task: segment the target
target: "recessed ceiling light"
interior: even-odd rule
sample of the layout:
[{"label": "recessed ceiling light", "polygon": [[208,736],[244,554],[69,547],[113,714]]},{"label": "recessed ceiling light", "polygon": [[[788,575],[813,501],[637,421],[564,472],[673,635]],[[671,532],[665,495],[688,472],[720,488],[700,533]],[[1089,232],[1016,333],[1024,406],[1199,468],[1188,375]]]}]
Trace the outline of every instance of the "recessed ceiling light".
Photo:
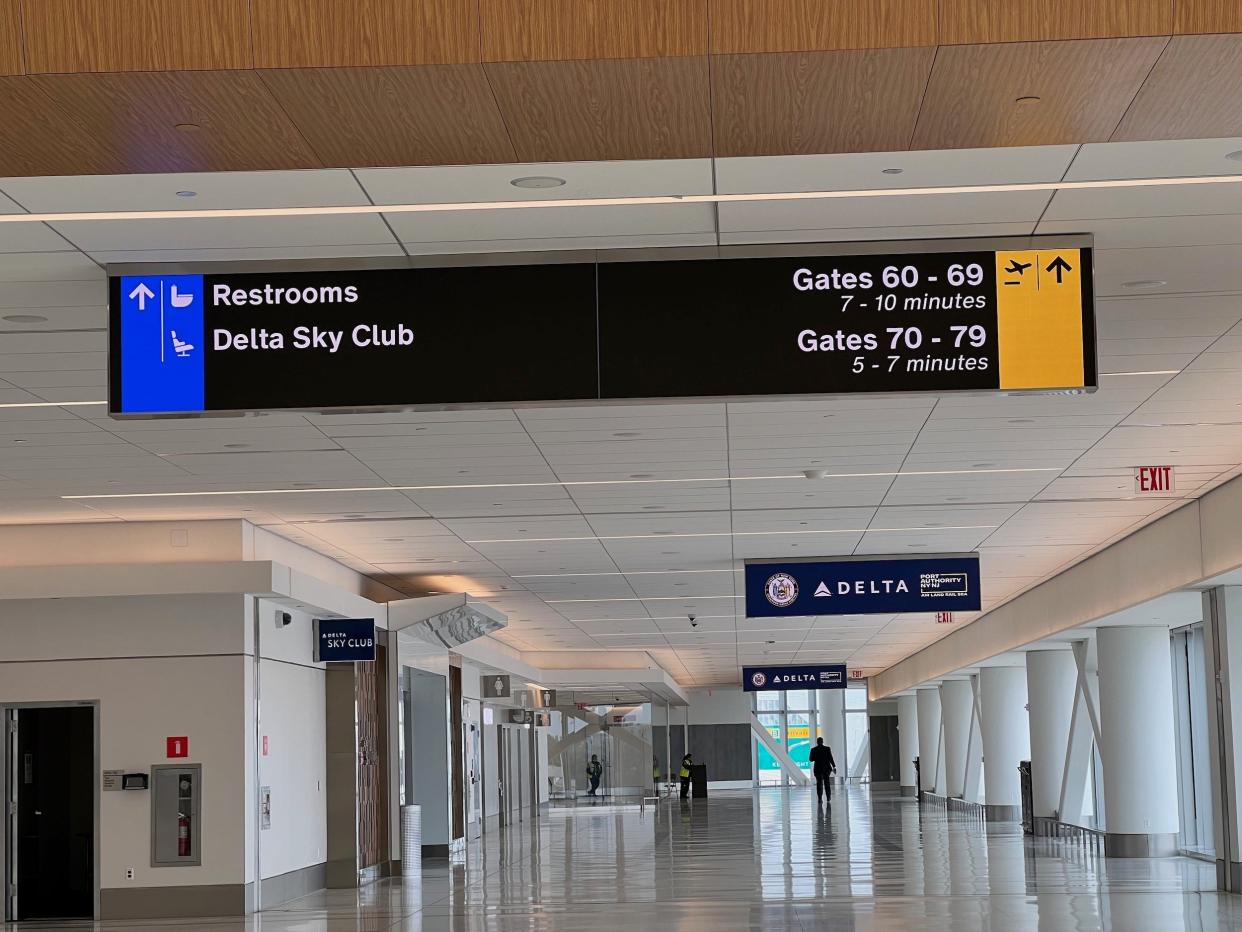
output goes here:
[{"label": "recessed ceiling light", "polygon": [[1015,103],[1024,104],[1036,103],[1040,101],[1041,97],[1034,95],[1025,95],[1015,98]]},{"label": "recessed ceiling light", "polygon": [[49,319],[43,316],[30,314],[11,314],[3,317],[3,320],[15,323],[38,323],[45,322]]},{"label": "recessed ceiling light", "polygon": [[1242,150],[1237,150],[1226,154],[1225,158],[1229,160],[1242,162]]},{"label": "recessed ceiling light", "polygon": [[1158,280],[1153,279],[1149,280],[1138,280],[1121,283],[1123,288],[1140,289],[1160,287],[1169,284],[1164,280]]},{"label": "recessed ceiling light", "polygon": [[640,432],[630,431],[625,431],[621,432],[614,432],[612,436],[620,438],[631,438],[640,436]]},{"label": "recessed ceiling light", "polygon": [[827,471],[823,469],[809,469],[803,471],[804,476],[808,479],[816,480],[825,478]]},{"label": "recessed ceiling light", "polygon": [[527,189],[544,189],[560,187],[566,184],[565,179],[552,176],[526,176],[517,178],[511,180],[510,184],[515,187]]},{"label": "recessed ceiling light", "polygon": [[28,441],[25,439],[15,439],[11,442],[16,443],[25,443]]},{"label": "recessed ceiling light", "polygon": [[179,132],[190,134],[199,132],[202,128],[199,124],[188,122],[176,123],[174,127]]},{"label": "recessed ceiling light", "polygon": [[227,443],[223,446],[228,449],[234,449],[247,448],[251,445],[249,443],[239,442],[234,443]]},{"label": "recessed ceiling light", "polygon": [[176,192],[176,196],[183,198],[193,198],[197,196],[197,192],[189,190],[181,190]]},{"label": "recessed ceiling light", "polygon": [[898,175],[904,172],[904,169],[900,168],[887,168],[882,170],[882,173],[890,175]]},{"label": "recessed ceiling light", "polygon": [[1035,423],[1034,419],[1010,419],[1008,423],[1015,424],[1028,424]]},{"label": "recessed ceiling light", "polygon": [[636,474],[631,474],[630,479],[649,479],[654,477],[654,474],[648,473],[640,473]]}]

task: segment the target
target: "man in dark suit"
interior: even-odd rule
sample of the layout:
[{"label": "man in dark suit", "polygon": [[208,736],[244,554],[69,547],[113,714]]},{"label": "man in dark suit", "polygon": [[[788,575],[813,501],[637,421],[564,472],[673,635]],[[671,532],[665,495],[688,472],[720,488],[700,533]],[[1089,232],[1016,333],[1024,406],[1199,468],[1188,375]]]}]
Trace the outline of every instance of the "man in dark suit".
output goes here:
[{"label": "man in dark suit", "polygon": [[823,738],[818,737],[816,746],[809,751],[809,758],[816,781],[817,796],[821,806],[826,792],[830,803],[831,799],[831,776],[836,770],[836,765],[830,748],[824,745]]}]

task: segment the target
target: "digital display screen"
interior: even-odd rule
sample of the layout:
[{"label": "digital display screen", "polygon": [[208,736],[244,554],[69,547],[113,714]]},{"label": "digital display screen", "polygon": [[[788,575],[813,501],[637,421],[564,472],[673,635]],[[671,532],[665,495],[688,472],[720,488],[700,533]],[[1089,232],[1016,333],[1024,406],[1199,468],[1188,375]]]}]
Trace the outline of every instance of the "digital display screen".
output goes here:
[{"label": "digital display screen", "polygon": [[1090,248],[1031,247],[1027,238],[1017,250],[746,258],[353,270],[124,275],[110,279],[110,412],[117,416],[259,411],[430,407],[663,398],[776,396],[839,393],[1092,389],[1097,384]]}]

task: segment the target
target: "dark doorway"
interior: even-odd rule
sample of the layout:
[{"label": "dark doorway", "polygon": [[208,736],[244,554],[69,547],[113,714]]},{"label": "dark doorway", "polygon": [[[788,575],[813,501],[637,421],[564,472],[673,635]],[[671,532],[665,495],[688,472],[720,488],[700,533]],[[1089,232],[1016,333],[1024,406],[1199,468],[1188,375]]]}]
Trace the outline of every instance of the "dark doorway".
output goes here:
[{"label": "dark doorway", "polygon": [[12,823],[16,843],[9,848],[17,863],[10,877],[16,881],[16,919],[93,918],[95,902],[94,832],[95,708],[88,706],[16,708],[10,714],[17,731],[9,746],[13,755],[8,772],[17,809]]},{"label": "dark doorway", "polygon": [[869,724],[871,757],[871,778],[873,783],[896,782],[900,780],[900,758],[898,734],[898,716],[871,716]]}]

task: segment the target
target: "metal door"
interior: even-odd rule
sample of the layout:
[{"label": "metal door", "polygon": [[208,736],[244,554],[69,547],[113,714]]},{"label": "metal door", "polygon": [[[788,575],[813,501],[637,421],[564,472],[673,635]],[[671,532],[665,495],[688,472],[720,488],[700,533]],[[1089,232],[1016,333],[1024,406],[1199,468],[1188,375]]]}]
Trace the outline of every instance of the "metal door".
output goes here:
[{"label": "metal door", "polygon": [[17,762],[17,709],[3,709],[3,746],[0,750],[0,763],[4,772],[0,776],[4,786],[2,844],[0,844],[0,864],[4,868],[0,873],[0,885],[4,893],[4,919],[14,921],[18,917],[17,862],[17,789],[18,785]]},{"label": "metal door", "polygon": [[467,704],[470,700],[463,701],[465,739],[464,743],[466,798],[466,838],[471,839],[479,837],[482,832],[482,773],[481,752],[482,734],[480,724],[473,719],[472,711]]}]

